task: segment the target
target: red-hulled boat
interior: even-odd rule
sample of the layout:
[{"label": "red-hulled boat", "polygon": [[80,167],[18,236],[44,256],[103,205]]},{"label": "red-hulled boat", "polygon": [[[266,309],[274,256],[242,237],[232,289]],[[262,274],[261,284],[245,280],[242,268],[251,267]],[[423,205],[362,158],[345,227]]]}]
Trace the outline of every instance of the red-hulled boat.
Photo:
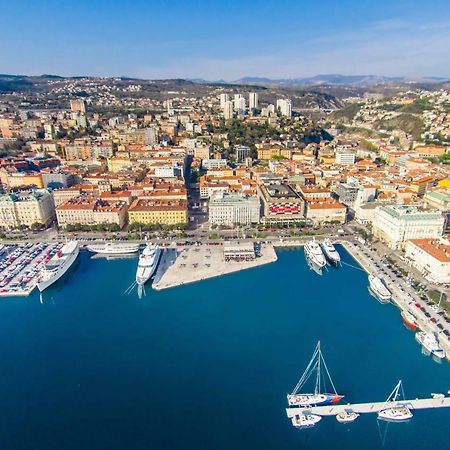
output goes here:
[{"label": "red-hulled boat", "polygon": [[408,311],[402,311],[401,313],[401,317],[404,323],[407,327],[413,331],[416,331],[419,327],[416,319],[415,316]]}]

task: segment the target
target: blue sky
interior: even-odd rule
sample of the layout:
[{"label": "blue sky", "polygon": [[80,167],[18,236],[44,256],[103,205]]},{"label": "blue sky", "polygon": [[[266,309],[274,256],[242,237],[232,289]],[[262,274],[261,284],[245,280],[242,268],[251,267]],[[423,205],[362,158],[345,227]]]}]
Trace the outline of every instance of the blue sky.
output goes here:
[{"label": "blue sky", "polygon": [[243,76],[289,78],[328,73],[421,76],[450,76],[450,0],[314,0],[216,1],[197,0],[173,1],[133,0],[124,1],[82,0],[69,1],[59,0],[0,0],[1,23],[0,48],[0,73],[120,76],[124,75],[147,78],[198,77],[214,80],[219,79],[233,80]]}]

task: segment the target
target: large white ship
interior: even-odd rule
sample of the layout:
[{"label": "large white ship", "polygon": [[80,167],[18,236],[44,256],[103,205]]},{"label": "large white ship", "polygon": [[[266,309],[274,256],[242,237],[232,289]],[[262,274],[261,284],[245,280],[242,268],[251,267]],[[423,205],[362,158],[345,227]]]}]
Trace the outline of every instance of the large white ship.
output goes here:
[{"label": "large white ship", "polygon": [[373,275],[369,275],[369,286],[371,291],[377,298],[381,303],[389,303],[391,299],[392,295],[381,279]]},{"label": "large white ship", "polygon": [[445,352],[439,343],[436,337],[433,333],[417,332],[415,336],[417,341],[432,355],[437,357],[437,358],[441,359],[445,358]]},{"label": "large white ship", "polygon": [[155,244],[148,242],[146,246],[140,255],[136,275],[136,283],[139,285],[143,285],[152,277],[156,270],[162,252],[159,246]]},{"label": "large white ship", "polygon": [[40,276],[37,286],[41,292],[53,284],[65,274],[75,261],[79,253],[78,241],[70,241],[63,246],[45,265]]},{"label": "large white ship", "polygon": [[309,262],[319,269],[322,269],[326,264],[326,260],[321,248],[319,244],[313,239],[305,244],[304,249],[305,255]]},{"label": "large white ship", "polygon": [[340,256],[333,244],[329,238],[327,238],[322,242],[321,246],[324,253],[327,259],[331,262],[337,265],[340,261]]},{"label": "large white ship", "polygon": [[90,252],[107,255],[119,255],[135,253],[139,250],[139,244],[135,243],[126,243],[108,242],[104,242],[106,243],[92,244],[87,246],[87,248]]}]

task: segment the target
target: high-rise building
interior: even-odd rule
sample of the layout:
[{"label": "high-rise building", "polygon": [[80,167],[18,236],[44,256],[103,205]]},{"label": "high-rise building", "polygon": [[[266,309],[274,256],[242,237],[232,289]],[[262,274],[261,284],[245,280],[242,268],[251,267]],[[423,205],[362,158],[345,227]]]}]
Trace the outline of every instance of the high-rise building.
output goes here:
[{"label": "high-rise building", "polygon": [[70,107],[72,112],[77,112],[85,114],[86,112],[86,104],[84,100],[82,99],[71,99],[70,102]]},{"label": "high-rise building", "polygon": [[249,106],[250,110],[257,109],[258,107],[258,94],[256,93],[249,93]]},{"label": "high-rise building", "polygon": [[246,102],[245,98],[241,96],[237,101],[237,103],[235,103],[234,108],[238,113],[239,115],[243,115],[245,114],[246,106]]},{"label": "high-rise building", "polygon": [[225,93],[221,93],[223,94],[220,94],[220,108],[223,110],[225,106],[225,105],[229,100],[229,95]]},{"label": "high-rise building", "polygon": [[231,101],[227,101],[224,106],[223,110],[224,118],[227,120],[232,118],[233,116],[233,102]]},{"label": "high-rise building", "polygon": [[[241,102],[241,99],[244,97],[240,94],[234,94],[234,110],[237,111]],[[245,99],[244,100],[245,102]]]},{"label": "high-rise building", "polygon": [[277,102],[277,110],[279,110],[282,116],[289,117],[293,116],[292,115],[292,109],[291,100],[287,99],[278,99]]}]

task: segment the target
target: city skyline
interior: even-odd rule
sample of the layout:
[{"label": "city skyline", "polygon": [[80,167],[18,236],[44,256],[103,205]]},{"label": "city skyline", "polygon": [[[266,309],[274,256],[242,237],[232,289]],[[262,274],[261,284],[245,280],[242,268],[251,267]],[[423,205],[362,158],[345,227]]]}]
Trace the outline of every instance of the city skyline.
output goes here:
[{"label": "city skyline", "polygon": [[148,79],[171,78],[194,78],[235,80],[247,76],[278,78],[293,78],[332,73],[415,77],[432,76],[447,77],[450,73],[450,57],[447,51],[450,41],[450,15],[443,0],[434,0],[426,5],[418,5],[411,1],[379,2],[375,5],[363,4],[351,0],[335,4],[328,0],[313,6],[304,2],[220,2],[210,5],[201,0],[190,4],[172,1],[169,15],[166,2],[156,4],[139,1],[126,8],[115,2],[97,1],[94,9],[91,3],[81,0],[75,9],[51,0],[36,3],[26,2],[13,4],[0,1],[8,19],[4,21],[4,35],[10,37],[0,45],[1,72],[31,75],[50,73],[66,76],[126,76]]}]

